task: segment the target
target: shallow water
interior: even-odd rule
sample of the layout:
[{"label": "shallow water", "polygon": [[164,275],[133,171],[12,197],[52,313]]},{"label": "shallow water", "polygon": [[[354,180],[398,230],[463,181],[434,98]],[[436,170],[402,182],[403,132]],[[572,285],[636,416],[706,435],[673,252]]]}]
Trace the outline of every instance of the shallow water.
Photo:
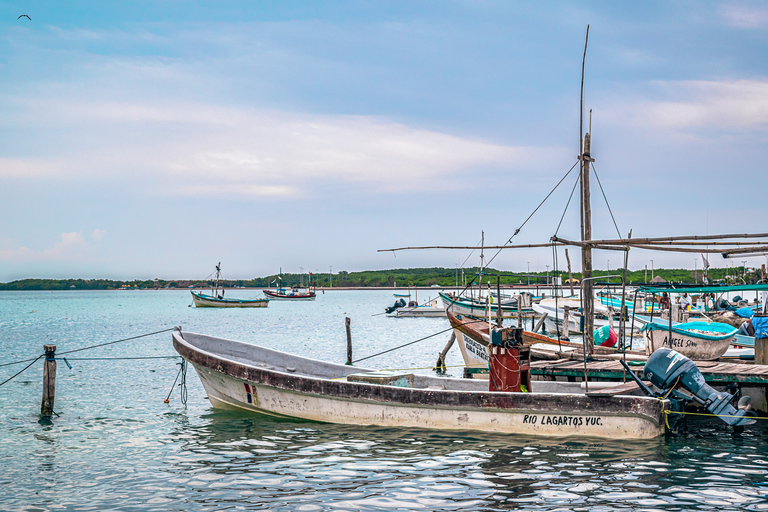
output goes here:
[{"label": "shallow water", "polygon": [[[256,415],[213,411],[194,371],[187,373],[188,405],[181,404],[178,385],[164,405],[178,370],[177,359],[81,359],[91,358],[175,356],[166,333],[68,355],[72,370],[59,360],[55,410],[61,415],[44,425],[39,422],[42,370],[40,362],[0,389],[0,510],[596,510],[768,510],[768,453],[765,421],[737,435],[715,423],[690,422],[687,432],[653,441],[559,440],[468,432],[441,432],[280,421]],[[351,317],[355,359],[447,329],[446,319],[395,319],[374,315],[395,300],[389,291],[333,291],[319,296],[316,302],[271,302],[267,309],[191,309],[188,291],[72,292],[0,292],[1,363],[39,356],[45,343],[54,343],[61,352],[182,325],[185,330],[238,339],[331,361],[345,361],[344,316]],[[447,332],[407,348],[365,361],[366,366],[428,370],[449,336]],[[22,366],[0,367],[0,382],[21,370]],[[460,356],[454,347],[447,364],[460,365]],[[257,292],[232,290],[232,296],[253,297]]]}]

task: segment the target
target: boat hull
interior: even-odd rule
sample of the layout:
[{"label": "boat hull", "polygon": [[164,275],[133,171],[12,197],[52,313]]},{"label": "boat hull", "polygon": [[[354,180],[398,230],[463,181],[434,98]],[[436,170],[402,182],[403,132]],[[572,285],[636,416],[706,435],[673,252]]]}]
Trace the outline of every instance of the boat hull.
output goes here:
[{"label": "boat hull", "polygon": [[196,307],[238,308],[268,307],[269,299],[229,299],[231,298],[221,299],[192,292],[193,300]]},{"label": "boat hull", "polygon": [[716,339],[705,339],[685,332],[680,328],[680,324],[673,326],[671,336],[668,328],[659,324],[651,323],[645,326],[643,332],[645,341],[646,353],[649,355],[659,348],[665,347],[670,348],[693,360],[715,360],[724,355],[733,340],[733,334]]},{"label": "boat hull", "polygon": [[[473,316],[482,318],[488,316],[488,307],[485,305],[476,301],[457,299],[446,294],[440,293],[440,297],[442,300],[446,310],[448,310],[455,314]],[[502,305],[502,316],[505,318],[517,318],[518,311],[516,306],[512,306]],[[498,304],[490,304],[491,317],[495,319],[497,314]]]},{"label": "boat hull", "polygon": [[425,317],[439,317],[446,318],[446,308],[422,306],[410,307],[407,306],[396,309],[392,316],[399,317],[406,317],[410,318]]},{"label": "boat hull", "polygon": [[[668,402],[644,397],[624,396],[593,396],[553,393],[508,393],[480,391],[487,383],[467,380],[417,376],[431,384],[443,382],[447,388],[452,384],[464,389],[445,389],[430,385],[424,388],[392,386],[350,381],[352,372],[374,372],[346,366],[319,362],[247,344],[186,333],[173,332],[175,350],[194,366],[214,407],[249,411],[281,417],[332,423],[449,430],[469,430],[560,437],[582,436],[621,439],[643,439],[656,438],[664,433],[664,410]],[[306,368],[314,364],[321,365],[327,377],[304,375]],[[209,352],[214,346],[227,352],[223,355]]]},{"label": "boat hull", "polygon": [[294,295],[277,293],[269,290],[263,290],[263,292],[269,299],[280,300],[303,301],[312,301],[316,299],[316,294],[313,292],[306,294],[292,294]]}]

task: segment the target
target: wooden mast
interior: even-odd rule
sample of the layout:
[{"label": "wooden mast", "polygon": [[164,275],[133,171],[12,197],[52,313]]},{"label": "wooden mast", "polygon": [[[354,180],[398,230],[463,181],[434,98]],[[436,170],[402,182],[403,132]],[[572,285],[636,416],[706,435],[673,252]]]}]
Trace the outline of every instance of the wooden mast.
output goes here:
[{"label": "wooden mast", "polygon": [[[582,67],[580,114],[580,144],[582,151],[580,155],[581,165],[580,185],[581,205],[581,233],[582,241],[591,239],[591,210],[589,177],[590,179],[590,167],[592,160],[590,156],[591,138],[590,133],[583,135],[583,145],[582,145],[583,121],[583,96],[585,63],[588,40],[589,27],[588,25],[586,36]],[[583,338],[585,342],[585,355],[591,355],[594,351],[593,333],[594,327],[594,311],[592,273],[592,247],[587,245],[581,248],[582,258],[582,281],[581,285],[583,308],[582,316],[583,322]]]}]

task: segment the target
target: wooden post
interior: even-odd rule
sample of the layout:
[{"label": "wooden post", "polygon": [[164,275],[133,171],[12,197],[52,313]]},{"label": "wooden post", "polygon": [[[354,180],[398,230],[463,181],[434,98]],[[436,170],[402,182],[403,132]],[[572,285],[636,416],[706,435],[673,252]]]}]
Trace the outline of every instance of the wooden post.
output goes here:
[{"label": "wooden post", "polygon": [[[768,338],[761,337],[755,336],[755,361],[754,361],[756,365],[768,365]],[[761,317],[766,315],[760,314],[756,314],[755,316]]]},{"label": "wooden post", "polygon": [[522,328],[523,326],[522,304],[523,299],[523,295],[519,294],[517,298],[517,308],[518,324],[518,328]]},{"label": "wooden post", "polygon": [[56,345],[44,345],[45,357],[43,379],[43,390],[41,408],[41,415],[45,417],[49,417],[53,415],[55,395],[56,369],[55,353],[56,349]]},{"label": "wooden post", "polygon": [[572,297],[574,296],[573,281],[571,268],[571,264],[567,248],[565,248],[565,254],[567,262],[569,281],[570,292],[570,296]]},{"label": "wooden post", "polygon": [[565,340],[569,340],[569,326],[570,306],[564,306],[563,309],[564,314],[563,315],[563,326],[561,338]]},{"label": "wooden post", "polygon": [[544,322],[548,315],[548,313],[543,313],[543,314],[533,328],[534,333],[538,332],[541,327],[544,323]]},{"label": "wooden post", "polygon": [[497,327],[501,328],[503,324],[503,317],[502,302],[500,288],[500,275],[497,275],[497,320],[496,318]]},{"label": "wooden post", "polygon": [[[591,246],[585,246],[581,248],[582,258],[582,292],[583,312],[582,316],[584,323],[583,336],[585,343],[585,351],[587,355],[592,355],[594,351],[594,306],[592,274],[592,251]],[[586,133],[584,137],[584,145],[581,157],[582,162],[581,177],[581,200],[582,240],[591,240],[591,212],[590,189],[590,165],[593,159],[590,157],[591,145],[590,133]]]},{"label": "wooden post", "polygon": [[351,320],[348,316],[345,319],[346,334],[347,342],[347,360],[346,365],[352,365],[352,349],[351,326]]},{"label": "wooden post", "polygon": [[437,364],[433,370],[439,373],[445,373],[447,369],[445,362],[445,358],[448,352],[453,345],[456,339],[455,331],[452,331],[451,337],[446,345],[438,357]]}]

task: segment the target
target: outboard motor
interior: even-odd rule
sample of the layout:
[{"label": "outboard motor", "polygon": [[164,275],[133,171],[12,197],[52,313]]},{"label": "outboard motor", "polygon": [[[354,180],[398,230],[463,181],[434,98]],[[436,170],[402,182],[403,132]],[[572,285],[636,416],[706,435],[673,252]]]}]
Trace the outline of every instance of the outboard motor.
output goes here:
[{"label": "outboard motor", "polygon": [[[669,348],[659,348],[649,356],[644,368],[644,377],[649,380],[662,391],[655,396],[667,396],[671,393],[677,398],[685,400],[692,400],[701,404],[710,412],[731,426],[741,426],[755,423],[755,419],[750,419],[746,416],[749,409],[747,396],[739,400],[739,411],[731,404],[735,396],[724,391],[720,392],[709,386],[693,361],[679,353]],[[643,384],[644,391],[653,393]],[[688,391],[690,395],[679,389],[678,386]]]},{"label": "outboard motor", "polygon": [[385,313],[390,314],[400,307],[402,307],[406,306],[406,304],[405,300],[401,298],[401,299],[397,300],[392,306],[385,308]]}]

